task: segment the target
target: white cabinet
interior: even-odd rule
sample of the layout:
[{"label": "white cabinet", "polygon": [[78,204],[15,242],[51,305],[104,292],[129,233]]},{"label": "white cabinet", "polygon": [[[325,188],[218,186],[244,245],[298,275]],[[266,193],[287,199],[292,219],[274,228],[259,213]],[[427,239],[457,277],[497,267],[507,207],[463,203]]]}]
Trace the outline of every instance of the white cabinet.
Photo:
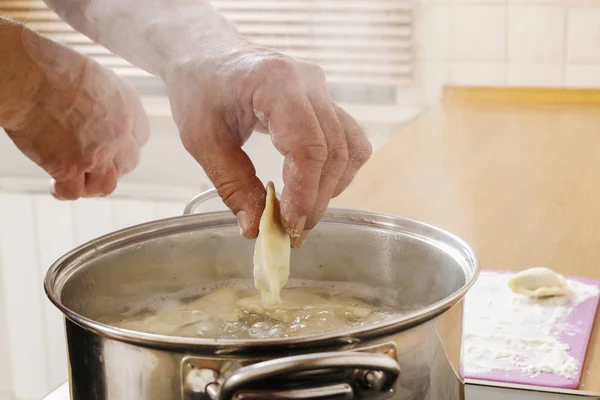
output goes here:
[{"label": "white cabinet", "polygon": [[123,227],[164,217],[179,215],[186,202],[130,199],[85,199],[74,202],[59,202],[45,194],[17,193],[0,192],[0,327],[0,391],[0,399],[40,399],[67,379],[67,367],[62,315],[47,299],[43,290],[43,279],[48,268],[58,257],[78,245],[90,239]]}]

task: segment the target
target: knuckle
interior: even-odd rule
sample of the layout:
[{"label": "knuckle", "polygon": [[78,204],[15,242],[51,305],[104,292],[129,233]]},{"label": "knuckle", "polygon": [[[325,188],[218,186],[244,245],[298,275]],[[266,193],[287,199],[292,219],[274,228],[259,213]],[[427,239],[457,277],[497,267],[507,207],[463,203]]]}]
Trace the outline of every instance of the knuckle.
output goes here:
[{"label": "knuckle", "polygon": [[116,76],[116,80],[115,82],[119,87],[122,91],[124,99],[127,104],[133,105],[137,107],[142,107],[142,102],[134,85],[130,82],[120,76]]},{"label": "knuckle", "polygon": [[79,160],[75,162],[73,166],[77,174],[80,174],[85,172],[89,170],[95,165],[96,161],[92,158],[87,158],[87,157]]},{"label": "knuckle", "polygon": [[49,172],[52,177],[58,181],[66,181],[72,179],[88,170],[93,164],[92,160],[82,158],[74,161],[68,160],[64,161],[54,168],[51,168]]},{"label": "knuckle", "polygon": [[[109,157],[110,151],[108,147],[104,145],[100,145],[93,148],[89,157],[86,157],[79,162],[81,167],[89,168],[93,166],[101,165],[106,163]],[[86,165],[87,162],[90,165]]]},{"label": "knuckle", "polygon": [[150,136],[150,123],[148,117],[142,108],[142,112],[138,114],[133,124],[133,128],[132,134],[138,148],[147,144],[149,140]]},{"label": "knuckle", "polygon": [[230,180],[232,181],[227,181],[216,183],[215,182],[215,186],[219,195],[222,199],[225,204],[232,209],[236,207],[235,205],[239,203],[243,198],[243,192],[244,186],[242,182],[238,180]]},{"label": "knuckle", "polygon": [[326,162],[328,158],[328,151],[326,143],[324,140],[316,140],[312,142],[307,142],[303,143],[299,152],[299,156],[309,161],[316,162],[314,163],[322,164]]},{"label": "knuckle", "polygon": [[329,151],[329,160],[334,163],[337,164],[347,164],[349,160],[349,152],[346,146],[338,146],[340,147],[331,148]]},{"label": "knuckle", "polygon": [[303,74],[298,62],[282,55],[276,55],[264,59],[258,62],[252,67],[251,71],[247,76],[243,86],[249,88],[250,97],[254,108],[263,111],[268,118],[270,114],[282,104],[290,105],[297,102],[305,96],[305,88]]},{"label": "knuckle", "polygon": [[280,77],[285,78],[298,78],[299,74],[298,67],[296,62],[290,58],[280,55],[282,56],[275,56],[264,59],[260,65],[262,69],[263,67],[265,72],[272,76]]},{"label": "knuckle", "polygon": [[308,73],[312,79],[317,81],[321,83],[326,81],[327,79],[326,74],[323,68],[317,64],[310,62],[306,62],[305,65],[308,72]]},{"label": "knuckle", "polygon": [[302,86],[301,72],[297,62],[283,55],[278,55],[266,58],[255,64],[251,74],[248,76],[250,86],[260,86],[265,85],[270,90],[281,95],[272,97],[281,97],[284,92],[289,95],[300,91]]},{"label": "knuckle", "polygon": [[112,161],[113,165],[116,170],[116,175],[121,176],[130,172],[139,164],[140,158],[140,153],[139,149],[135,146],[126,146],[123,151],[119,152],[116,156]]},{"label": "knuckle", "polygon": [[236,214],[241,210],[246,211],[251,219],[251,225],[253,224],[252,219],[261,214],[264,207],[264,199],[265,193],[264,186],[252,171],[248,170],[246,173],[235,176],[230,175],[219,179],[211,179],[215,187],[222,200],[231,211]]},{"label": "knuckle", "polygon": [[117,172],[120,175],[124,175],[129,173],[135,169],[138,165],[140,160],[139,154],[135,153],[123,164],[121,165]]},{"label": "knuckle", "polygon": [[48,168],[49,174],[57,181],[61,181],[70,179],[75,176],[76,176],[77,172],[73,165],[63,163],[63,164],[53,168],[52,167]]}]

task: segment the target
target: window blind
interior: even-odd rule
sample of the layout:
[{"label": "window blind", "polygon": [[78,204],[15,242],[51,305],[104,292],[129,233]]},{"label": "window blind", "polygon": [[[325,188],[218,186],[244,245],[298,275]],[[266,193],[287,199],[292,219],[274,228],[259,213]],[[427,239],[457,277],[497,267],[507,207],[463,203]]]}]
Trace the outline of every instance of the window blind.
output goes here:
[{"label": "window blind", "polygon": [[[297,58],[309,60],[320,64],[326,72],[329,83],[343,90],[350,88],[373,88],[377,90],[392,93],[399,87],[411,86],[414,61],[412,48],[413,28],[411,0],[213,0],[211,4],[235,25],[238,31],[257,43]],[[151,82],[151,76],[75,31],[63,21],[40,0],[0,0],[0,13],[24,23],[30,28],[54,40],[61,42],[111,68],[120,75],[138,82]]]}]

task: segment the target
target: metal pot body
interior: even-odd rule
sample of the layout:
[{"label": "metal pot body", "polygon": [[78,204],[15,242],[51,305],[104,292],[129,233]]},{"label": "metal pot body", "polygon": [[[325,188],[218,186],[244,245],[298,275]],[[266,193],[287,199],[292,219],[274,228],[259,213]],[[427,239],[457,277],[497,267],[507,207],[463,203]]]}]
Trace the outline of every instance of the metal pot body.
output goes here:
[{"label": "metal pot body", "polygon": [[302,363],[297,358],[334,352],[344,357],[359,353],[390,356],[399,363],[400,373],[391,390],[384,392],[376,389],[368,390],[364,375],[370,369],[340,368],[316,371],[316,379],[292,379],[287,375],[258,380],[239,389],[236,399],[324,399],[455,400],[464,399],[462,383],[457,370],[460,340],[460,318],[462,307],[460,302],[441,315],[427,322],[398,333],[359,343],[333,347],[273,354],[266,351],[253,355],[208,355],[146,347],[104,337],[67,320],[66,325],[71,376],[70,383],[72,400],[213,400],[219,389],[211,392],[209,384],[219,380],[219,376],[228,377],[245,366],[257,365],[271,359],[290,360],[297,364]]},{"label": "metal pot body", "polygon": [[352,210],[329,210],[301,249],[293,252],[291,283],[310,281],[360,286],[406,313],[386,323],[323,335],[271,340],[218,340],[172,337],[123,330],[100,322],[106,317],[126,312],[131,304],[152,296],[166,296],[193,287],[213,287],[226,282],[251,282],[253,242],[241,238],[235,217],[227,212],[191,215],[135,226],[92,241],[63,256],[49,270],[44,284],[49,298],[66,316],[71,391],[73,400],[312,399],[342,399],[451,400],[463,398],[459,373],[462,315],[462,299],[478,275],[477,260],[469,247],[458,238],[437,228],[406,219]]}]

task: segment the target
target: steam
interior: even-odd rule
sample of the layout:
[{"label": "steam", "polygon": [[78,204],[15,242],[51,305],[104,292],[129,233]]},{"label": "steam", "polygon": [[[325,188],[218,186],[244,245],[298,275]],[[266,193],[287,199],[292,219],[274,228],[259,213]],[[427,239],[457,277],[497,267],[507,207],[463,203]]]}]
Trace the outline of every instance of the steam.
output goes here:
[{"label": "steam", "polygon": [[[135,65],[154,75],[161,75],[171,65],[183,64],[190,60],[200,60],[233,51],[242,38],[231,24],[212,7],[209,1],[183,0],[175,2],[163,0],[46,0],[64,19],[78,30]],[[360,7],[331,7],[331,2],[323,3],[316,1],[311,3],[308,31],[313,50],[326,57],[315,55],[314,61],[336,67],[332,75],[343,75],[357,78],[356,83],[349,80],[330,84],[332,96],[337,100],[355,103],[395,103],[396,89],[393,84],[369,83],[367,78],[372,77],[382,80],[392,79],[395,66],[392,58],[381,52],[372,60],[364,59],[374,51],[366,46],[355,48],[326,43],[328,41],[343,42],[348,40],[369,43],[394,43],[398,38],[390,39],[390,33],[378,33],[383,28],[393,28],[397,23],[382,24],[382,17],[398,15],[406,12],[395,7],[389,10],[375,4],[373,9],[366,11]],[[287,9],[281,6],[279,10],[264,9],[265,13],[277,12]],[[330,16],[336,16],[336,21],[332,23],[327,21]],[[292,39],[296,36],[291,33],[282,36]],[[279,47],[284,53],[292,48]],[[365,34],[348,34],[359,30]],[[381,51],[401,51],[385,48]],[[285,22],[279,22],[277,26],[285,26]],[[340,54],[341,59],[335,59],[335,54]],[[361,72],[361,65],[365,67],[366,71]]]}]

